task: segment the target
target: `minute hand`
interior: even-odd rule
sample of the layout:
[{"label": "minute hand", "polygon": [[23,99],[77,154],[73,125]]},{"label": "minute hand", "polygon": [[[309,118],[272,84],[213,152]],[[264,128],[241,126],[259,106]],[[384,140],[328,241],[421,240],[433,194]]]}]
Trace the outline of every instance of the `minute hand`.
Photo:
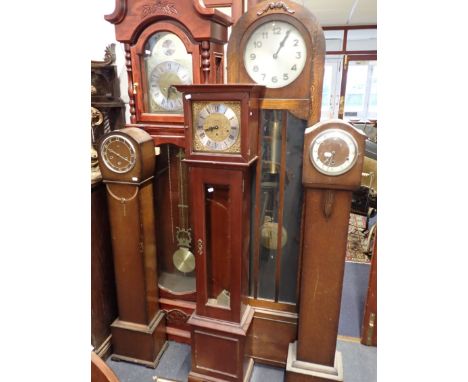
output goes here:
[{"label": "minute hand", "polygon": [[291,31],[292,30],[288,30],[283,40],[282,40],[278,49],[273,55],[273,58],[276,59],[277,59],[278,54],[284,45],[287,39],[288,38]]}]

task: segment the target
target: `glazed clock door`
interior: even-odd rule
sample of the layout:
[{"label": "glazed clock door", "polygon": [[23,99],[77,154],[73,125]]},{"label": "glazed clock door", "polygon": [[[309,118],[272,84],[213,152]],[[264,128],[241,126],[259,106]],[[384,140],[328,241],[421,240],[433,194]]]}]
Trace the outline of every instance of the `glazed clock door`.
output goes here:
[{"label": "glazed clock door", "polygon": [[135,80],[133,92],[137,100],[137,120],[143,122],[158,122],[179,123],[183,122],[183,108],[182,95],[174,86],[179,85],[188,85],[198,80],[197,75],[196,61],[192,55],[198,45],[194,44],[187,36],[173,26],[165,26],[167,23],[160,23],[157,30],[149,29],[144,32],[136,45],[132,48],[133,60],[135,64],[134,76]]},{"label": "glazed clock door", "polygon": [[235,254],[241,253],[243,225],[242,212],[242,194],[243,172],[235,170],[223,170],[194,167],[189,170],[192,189],[192,204],[194,208],[193,212],[196,217],[195,221],[194,234],[196,250],[196,263],[199,268],[197,282],[197,315],[230,321],[239,322],[242,309],[240,299],[241,289],[246,289],[246,285],[242,286],[239,282],[240,269]]}]

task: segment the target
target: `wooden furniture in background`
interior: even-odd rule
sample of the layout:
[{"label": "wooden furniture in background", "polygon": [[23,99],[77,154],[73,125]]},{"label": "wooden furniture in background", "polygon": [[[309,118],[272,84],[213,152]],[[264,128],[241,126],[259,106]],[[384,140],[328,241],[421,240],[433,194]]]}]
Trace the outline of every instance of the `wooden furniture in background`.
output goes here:
[{"label": "wooden furniture in background", "polygon": [[188,164],[191,189],[190,202],[196,247],[197,297],[196,309],[188,321],[192,328],[192,364],[189,381],[240,381],[248,380],[253,369],[253,362],[246,354],[246,336],[253,318],[254,311],[247,302],[248,286],[248,270],[250,239],[250,189],[253,165],[257,159],[258,135],[258,99],[263,90],[261,86],[243,84],[239,85],[207,85],[177,86],[184,94],[184,109],[188,127],[186,138],[187,155],[184,161]]},{"label": "wooden furniture in background", "polygon": [[156,252],[154,226],[153,187],[152,182],[155,163],[155,152],[152,137],[142,129],[134,128],[126,128],[104,135],[99,143],[99,162],[103,180],[106,185],[110,222],[119,317],[111,324],[113,352],[112,359],[138,363],[155,368],[166,346],[165,323],[164,313],[159,308],[158,299]]},{"label": "wooden furniture in background", "polygon": [[204,3],[206,7],[222,7],[220,8],[226,7],[230,8],[231,12],[232,18],[233,23],[236,23],[239,18],[241,17],[245,10],[244,9],[244,0],[204,0]]},{"label": "wooden furniture in background", "polygon": [[[124,103],[120,98],[120,93],[119,82],[116,71],[115,60],[115,44],[111,44],[105,48],[105,55],[103,61],[91,61],[91,106],[99,112],[92,113],[92,145],[96,148],[97,142],[101,136],[115,129],[119,129],[123,127],[125,123],[125,107]],[[97,114],[101,115],[95,120]]]},{"label": "wooden furniture in background", "polygon": [[91,185],[91,343],[96,353],[104,359],[111,354],[111,335],[110,324],[118,317],[115,287],[114,271],[107,205],[105,185],[100,181]]},{"label": "wooden furniture in background", "polygon": [[371,266],[368,290],[361,332],[361,343],[370,346],[377,346],[377,231],[376,229],[371,262]]},{"label": "wooden furniture in background", "polygon": [[[297,307],[299,287],[298,282],[302,236],[303,194],[301,179],[304,132],[306,128],[320,120],[322,84],[324,67],[325,43],[323,33],[314,15],[302,6],[292,1],[267,2],[249,1],[249,9],[232,28],[227,52],[228,64],[227,71],[228,83],[242,83],[255,82],[249,75],[247,67],[260,74],[259,81],[267,80],[266,89],[260,103],[259,159],[256,164],[256,176],[250,192],[253,202],[249,291],[249,303],[255,310],[252,327],[247,340],[248,354],[258,362],[282,367],[286,366],[288,346],[297,336]],[[305,58],[304,67],[295,80],[291,82],[286,81],[297,68],[295,64],[302,61],[294,57]],[[285,63],[288,69],[279,77],[271,71],[278,61]],[[274,25],[277,21],[282,25]],[[304,43],[300,43],[299,36]]]},{"label": "wooden furniture in background", "polygon": [[[305,188],[305,199],[303,228],[304,232],[300,288],[300,297],[297,341],[289,345],[286,378],[286,382],[318,382],[333,380],[343,381],[343,375],[341,353],[336,352],[336,345],[344,270],[348,227],[351,204],[352,190],[359,188],[363,162],[365,135],[349,124],[339,120],[331,120],[319,123],[305,131],[302,181]],[[347,140],[350,145],[346,148],[344,144]],[[316,167],[313,162],[321,165]]]},{"label": "wooden furniture in background", "polygon": [[[185,154],[185,127],[181,96],[172,85],[185,84],[224,83],[224,46],[228,39],[228,27],[233,23],[231,18],[213,7],[217,4],[211,0],[209,9],[199,0],[176,1],[128,0],[116,0],[115,11],[104,18],[115,25],[116,39],[125,45],[130,105],[130,125],[147,131],[160,151],[154,174],[155,225],[156,233],[160,306],[166,313],[168,338],[181,342],[190,343],[190,327],[185,323],[195,308],[195,271],[183,272],[176,261],[181,251],[195,253],[190,222],[191,212],[188,206],[189,185],[186,165],[183,161]],[[240,1],[231,1],[235,16]],[[226,1],[220,0],[220,5],[227,5]]]},{"label": "wooden furniture in background", "polygon": [[91,61],[91,136],[92,166],[91,189],[91,343],[97,355],[105,359],[111,352],[111,334],[110,325],[116,318],[118,314],[116,297],[114,272],[105,185],[101,181],[96,151],[97,141],[103,134],[123,126],[124,122],[124,104],[119,97],[119,83],[116,73],[114,43],[106,47],[104,61]]}]

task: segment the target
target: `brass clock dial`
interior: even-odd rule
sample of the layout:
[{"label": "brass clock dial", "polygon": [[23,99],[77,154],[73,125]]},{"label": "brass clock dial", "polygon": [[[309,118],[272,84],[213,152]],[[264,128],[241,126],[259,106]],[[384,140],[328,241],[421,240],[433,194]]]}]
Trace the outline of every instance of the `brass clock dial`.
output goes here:
[{"label": "brass clock dial", "polygon": [[135,148],[132,142],[123,136],[111,135],[105,138],[101,144],[101,156],[106,167],[117,173],[125,173],[131,170],[135,165],[136,161]]},{"label": "brass clock dial", "polygon": [[194,104],[194,108],[198,109],[195,114],[196,127],[194,130],[195,139],[199,144],[199,151],[226,152],[240,152],[240,127],[239,123],[240,117],[240,105],[236,102],[208,102],[204,104]]},{"label": "brass clock dial", "polygon": [[247,72],[254,81],[269,88],[280,88],[288,85],[294,81],[302,72],[304,68],[307,56],[307,50],[305,42],[299,30],[290,23],[275,20],[266,22],[257,27],[249,37],[244,50],[244,65]]},{"label": "brass clock dial", "polygon": [[310,158],[313,165],[318,171],[326,175],[333,176],[337,176],[345,173],[351,169],[357,160],[357,144],[352,135],[345,131],[337,129],[328,129],[318,134],[311,143],[310,148]]}]

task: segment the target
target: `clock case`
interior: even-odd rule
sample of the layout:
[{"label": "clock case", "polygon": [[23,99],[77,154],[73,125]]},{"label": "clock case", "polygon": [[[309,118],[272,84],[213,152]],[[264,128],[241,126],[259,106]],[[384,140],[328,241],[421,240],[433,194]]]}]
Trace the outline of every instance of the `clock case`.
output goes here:
[{"label": "clock case", "polygon": [[[114,265],[118,311],[118,317],[111,325],[113,359],[137,363],[150,367],[156,367],[166,346],[165,317],[158,305],[159,300],[154,222],[153,191],[152,182],[155,164],[154,145],[151,136],[143,130],[136,128],[124,128],[105,135],[100,139],[98,152],[100,168],[106,186]],[[121,136],[131,141],[135,149],[136,159],[135,166],[126,173],[113,173],[103,162],[101,151],[102,142],[109,136]]]},{"label": "clock case", "polygon": [[[258,110],[259,100],[263,93],[265,87],[251,84],[237,84],[223,85],[213,84],[211,85],[179,85],[175,87],[184,94],[184,113],[186,117],[186,157],[185,162],[193,164],[202,163],[209,166],[230,165],[239,165],[250,166],[257,157],[258,133]],[[239,121],[240,131],[240,153],[196,151],[193,139],[197,123],[193,118],[192,107],[194,103],[207,102],[221,103],[224,102],[239,102],[240,106],[240,116],[237,116]]]},{"label": "clock case", "polygon": [[253,82],[245,68],[243,53],[250,36],[254,30],[264,23],[276,20],[292,24],[302,34],[307,50],[307,57],[303,71],[293,82],[283,88],[266,88],[260,105],[260,109],[287,109],[298,118],[308,121],[309,125],[318,122],[320,118],[321,102],[324,67],[325,43],[323,32],[315,16],[309,11],[293,1],[265,2],[253,6],[243,15],[232,29],[227,51],[228,65],[227,69],[228,83],[248,83]]},{"label": "clock case", "polygon": [[[178,226],[179,205],[182,197],[176,186],[171,188],[171,177],[175,186],[179,180],[184,186],[184,195],[189,195],[186,185],[186,177],[180,177],[176,169],[179,162],[176,154],[185,149],[185,135],[184,118],[183,114],[150,114],[145,109],[143,95],[147,93],[142,52],[148,39],[156,33],[165,31],[173,33],[181,39],[188,53],[192,53],[192,68],[193,84],[224,83],[224,69],[225,61],[224,46],[228,40],[228,27],[232,25],[232,18],[213,8],[205,7],[201,1],[195,0],[178,1],[174,0],[161,1],[149,0],[116,0],[113,13],[105,16],[106,20],[115,25],[116,40],[124,44],[128,84],[130,123],[126,125],[141,128],[148,132],[161,153],[156,164],[154,184],[155,218],[157,244],[158,272],[177,272],[173,264],[173,242],[171,230]],[[179,342],[190,343],[190,329],[186,321],[195,308],[196,291],[189,290],[180,293],[159,284],[159,306],[166,314],[167,325],[166,330],[168,338]],[[191,252],[195,252],[192,240]],[[177,164],[168,168],[170,163]]]},{"label": "clock case", "polygon": [[[187,120],[187,156],[185,160],[188,166],[191,189],[190,203],[196,248],[197,296],[195,311],[187,322],[191,325],[192,345],[192,367],[188,381],[247,381],[253,368],[253,361],[248,355],[247,335],[253,318],[254,311],[247,301],[248,289],[248,270],[250,235],[250,185],[253,166],[257,158],[258,138],[258,99],[264,90],[262,86],[247,84],[240,85],[229,85],[177,86],[178,90],[184,93],[184,109]],[[217,103],[228,101],[240,102],[241,108],[239,122],[240,128],[241,152],[237,154],[226,152],[195,152],[193,144],[194,135],[193,104],[206,101]],[[211,302],[222,294],[224,290],[228,291],[228,304],[224,306],[215,305]],[[218,200],[215,195],[217,188],[226,190]],[[213,192],[212,201],[208,195]]]},{"label": "clock case", "polygon": [[129,87],[130,107],[130,118],[131,124],[137,124],[146,130],[152,135],[157,135],[154,143],[159,144],[158,135],[176,135],[183,136],[184,114],[153,114],[145,110],[144,96],[148,94],[147,83],[144,71],[144,62],[143,58],[145,46],[150,37],[158,32],[166,31],[177,35],[183,43],[188,53],[192,54],[192,63],[193,83],[222,83],[224,76],[224,45],[227,41],[227,29],[232,23],[231,18],[216,9],[204,7],[200,1],[170,1],[162,2],[146,0],[116,0],[116,7],[112,14],[105,16],[105,19],[115,25],[117,40],[125,44],[126,60]]},{"label": "clock case", "polygon": [[[112,182],[128,184],[139,184],[153,178],[154,174],[155,158],[154,143],[148,138],[149,136],[144,130],[133,127],[123,129],[114,131],[110,134],[100,139],[99,146],[99,162],[102,163],[100,170],[105,183],[112,183]],[[111,135],[118,136],[127,139],[132,143],[135,150],[136,160],[134,167],[130,170],[124,173],[118,173],[111,170],[104,164],[101,151],[103,141]]]},{"label": "clock case", "polygon": [[[252,215],[252,253],[250,278],[251,282],[249,304],[256,309],[248,341],[250,348],[250,354],[256,361],[280,367],[286,367],[289,344],[297,338],[298,313],[300,292],[299,288],[302,252],[302,243],[304,239],[304,192],[301,180],[304,137],[304,132],[308,127],[320,121],[325,55],[325,40],[322,29],[314,15],[307,9],[293,1],[264,1],[259,3],[250,5],[248,10],[232,28],[227,51],[228,64],[227,71],[227,83],[253,82],[244,67],[243,56],[244,48],[252,32],[263,23],[275,20],[279,20],[292,24],[303,36],[308,55],[303,71],[297,79],[285,87],[273,89],[266,88],[259,104],[259,113],[261,132],[258,159],[256,163],[256,183],[252,192],[252,198],[256,207]],[[273,221],[280,230],[282,225],[287,228],[288,238],[285,248],[267,251],[261,244],[262,211],[266,192],[270,200],[279,200],[275,212],[279,217]],[[276,195],[261,184],[269,182],[268,165],[273,162],[274,134],[269,133],[274,129],[268,126],[275,112],[279,117],[280,137],[276,153],[280,153],[275,181],[279,185]],[[275,263],[270,267],[265,259]]]},{"label": "clock case", "polygon": [[[351,209],[352,191],[359,188],[363,166],[366,136],[351,125],[341,120],[327,120],[306,129],[304,141],[302,182],[304,187],[304,213],[302,255],[302,264],[300,272],[300,294],[297,338],[289,343],[285,382],[318,382],[343,381],[343,367],[341,353],[336,351],[336,347],[344,272],[349,219]],[[316,169],[310,160],[310,148],[314,139],[322,132],[335,129],[347,132],[354,138],[357,144],[357,158],[352,168],[343,174],[335,176],[325,175]]]}]

